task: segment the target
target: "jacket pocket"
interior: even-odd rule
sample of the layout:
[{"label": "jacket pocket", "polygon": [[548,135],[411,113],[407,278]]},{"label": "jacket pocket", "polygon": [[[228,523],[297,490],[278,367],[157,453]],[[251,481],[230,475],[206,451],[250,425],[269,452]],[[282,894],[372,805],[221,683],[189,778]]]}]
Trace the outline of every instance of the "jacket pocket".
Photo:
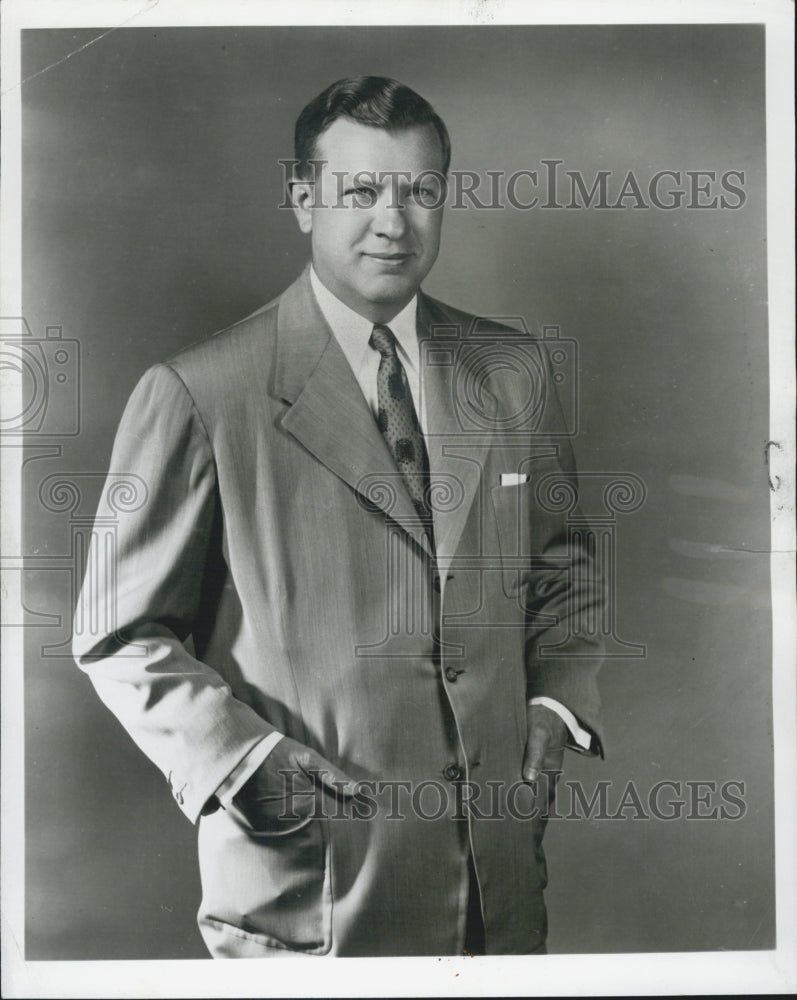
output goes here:
[{"label": "jacket pocket", "polygon": [[279,948],[311,954],[323,954],[331,948],[330,849],[326,818],[314,819],[290,832],[279,835],[256,833],[235,818],[233,810],[220,810],[202,821],[200,832],[200,862],[203,896],[199,917],[200,927],[226,925],[231,933],[272,948]]},{"label": "jacket pocket", "polygon": [[490,489],[495,516],[501,564],[503,589],[506,597],[523,599],[531,571],[532,539],[532,488],[530,482],[513,485],[496,486]]}]

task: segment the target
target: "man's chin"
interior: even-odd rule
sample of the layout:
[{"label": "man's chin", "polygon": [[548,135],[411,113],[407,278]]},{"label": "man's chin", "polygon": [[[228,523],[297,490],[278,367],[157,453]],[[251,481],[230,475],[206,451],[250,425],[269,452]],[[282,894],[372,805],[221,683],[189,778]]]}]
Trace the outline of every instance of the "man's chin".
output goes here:
[{"label": "man's chin", "polygon": [[407,303],[416,293],[421,284],[417,275],[391,275],[387,274],[370,279],[361,290],[363,297],[371,302],[383,305]]}]

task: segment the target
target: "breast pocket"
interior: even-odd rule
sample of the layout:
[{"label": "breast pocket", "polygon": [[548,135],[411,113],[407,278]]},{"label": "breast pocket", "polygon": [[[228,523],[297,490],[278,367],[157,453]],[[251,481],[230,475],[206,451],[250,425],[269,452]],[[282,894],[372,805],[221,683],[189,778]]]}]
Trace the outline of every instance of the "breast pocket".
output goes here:
[{"label": "breast pocket", "polygon": [[522,595],[530,577],[534,542],[533,522],[534,518],[533,490],[530,481],[518,484],[494,486],[491,491],[501,563],[503,589],[506,596],[512,599]]}]

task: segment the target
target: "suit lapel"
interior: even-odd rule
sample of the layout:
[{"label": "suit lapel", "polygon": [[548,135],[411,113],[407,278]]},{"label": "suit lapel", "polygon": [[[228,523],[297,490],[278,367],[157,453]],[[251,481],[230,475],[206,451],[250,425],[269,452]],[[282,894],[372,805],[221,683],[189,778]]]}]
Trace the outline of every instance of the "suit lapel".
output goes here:
[{"label": "suit lapel", "polygon": [[369,504],[380,509],[404,529],[429,553],[429,543],[394,460],[378,428],[357,381],[342,350],[326,324],[311,288],[308,267],[300,278],[284,293],[279,302],[277,354],[273,389],[275,394],[292,404],[282,419],[282,426],[308,449],[317,459],[354,489]]},{"label": "suit lapel", "polygon": [[467,384],[472,353],[462,349],[469,331],[464,328],[465,316],[451,317],[437,304],[422,294],[419,299],[418,329],[421,348],[420,354],[426,412],[426,437],[432,484],[437,566],[443,587],[468,516],[481,482],[484,463],[493,438],[493,418],[497,403],[490,393],[483,390],[480,398],[482,419],[476,430],[462,427],[457,411],[457,396]]}]

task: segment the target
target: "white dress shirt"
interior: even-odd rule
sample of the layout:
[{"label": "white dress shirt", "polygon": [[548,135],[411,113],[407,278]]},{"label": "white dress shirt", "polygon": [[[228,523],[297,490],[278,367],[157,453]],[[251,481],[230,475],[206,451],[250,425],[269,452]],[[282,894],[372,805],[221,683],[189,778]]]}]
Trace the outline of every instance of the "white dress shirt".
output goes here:
[{"label": "white dress shirt", "polygon": [[[374,323],[357,314],[327,289],[311,266],[310,273],[311,285],[323,315],[344,353],[375,418],[378,412],[377,387],[377,373],[382,356],[369,343]],[[387,324],[397,340],[398,354],[405,371],[422,432],[426,433],[423,389],[419,373],[420,365],[420,349],[417,333],[417,295]]]},{"label": "white dress shirt", "polygon": [[[340,346],[375,417],[378,413],[377,390],[377,374],[381,356],[369,343],[374,324],[357,313],[335,296],[321,281],[311,265],[310,276],[312,288],[323,316]],[[417,295],[387,324],[397,340],[399,357],[404,367],[422,432],[426,434],[426,421],[423,380],[420,371],[420,350],[417,334]],[[227,806],[240,789],[253,774],[283,736],[275,731],[257,744],[217,789],[216,798],[223,807]],[[556,712],[567,726],[573,742],[568,745],[577,750],[589,751],[592,741],[591,734],[580,725],[574,715],[563,705],[554,699],[539,696],[531,699],[529,704],[541,704]]]}]

